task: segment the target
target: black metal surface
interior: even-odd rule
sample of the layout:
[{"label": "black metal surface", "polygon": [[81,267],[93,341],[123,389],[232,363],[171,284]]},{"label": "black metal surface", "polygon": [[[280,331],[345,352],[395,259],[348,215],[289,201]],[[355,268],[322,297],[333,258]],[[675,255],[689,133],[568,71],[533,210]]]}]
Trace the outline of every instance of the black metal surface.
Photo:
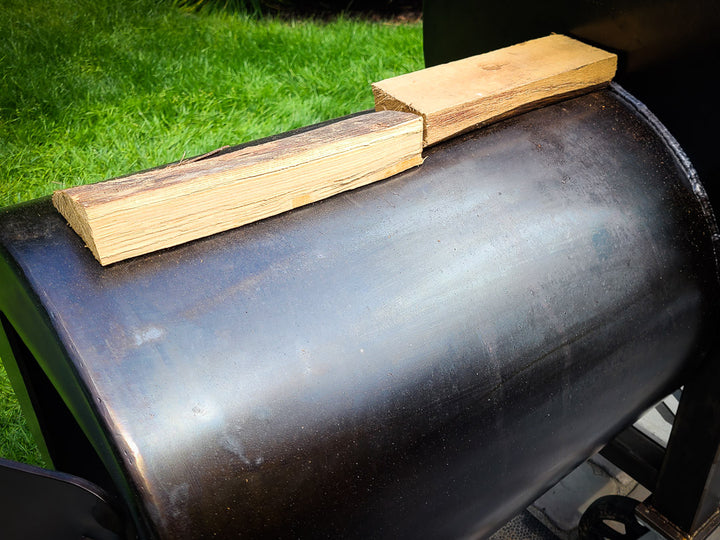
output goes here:
[{"label": "black metal surface", "polygon": [[107,494],[100,488],[80,478],[10,461],[0,458],[0,531],[4,540],[52,539],[57,540],[118,540],[130,538],[119,515],[113,507]]},{"label": "black metal surface", "polygon": [[681,531],[683,536],[696,538],[698,530],[708,529],[707,522],[712,519],[717,527],[720,523],[717,510],[720,506],[720,472],[717,467],[720,456],[720,401],[717,393],[720,380],[720,363],[716,354],[706,359],[689,377],[684,388],[657,484],[648,503],[654,513],[661,515]]},{"label": "black metal surface", "polygon": [[677,147],[632,99],[611,88],[538,110],[434,148],[420,169],[224,234],[102,268],[45,199],[0,213],[3,282],[0,309],[59,392],[131,507],[144,534],[172,538],[230,537],[242,532],[250,537],[441,538],[490,534],[675,386],[682,372],[706,346],[717,292],[710,218],[701,189]]},{"label": "black metal surface", "polygon": [[423,18],[425,60],[428,66],[504,47],[552,33],[563,33],[619,54],[619,68],[616,80],[651,109],[677,138],[699,172],[713,200],[720,196],[720,174],[712,126],[720,124],[720,112],[716,104],[716,93],[712,71],[720,52],[720,3],[713,0],[566,0],[499,2],[476,0],[425,0]]},{"label": "black metal surface", "polygon": [[665,449],[632,426],[630,426],[611,441],[600,452],[603,456],[624,471],[650,491],[654,490],[665,453]]},{"label": "black metal surface", "polygon": [[[147,515],[139,509],[140,497],[130,484],[129,476],[117,455],[119,450],[107,432],[108,426],[103,424],[102,399],[91,394],[92,390],[81,379],[69,355],[72,346],[64,346],[60,341],[52,319],[56,318],[54,310],[45,307],[41,299],[47,291],[40,289],[33,290],[25,278],[24,271],[6,250],[13,242],[0,242],[0,356],[33,434],[46,462],[58,470],[89,480],[113,494],[119,494],[141,535],[149,537],[151,529],[146,526]],[[50,207],[47,200],[44,204],[32,203],[19,207],[21,211],[13,214],[12,230],[15,240],[30,248],[39,247],[38,255],[52,252],[52,246],[62,238],[42,218],[49,213]],[[0,236],[6,237],[8,222],[0,217]],[[68,279],[72,279],[72,270],[66,268]],[[45,262],[50,263],[53,257],[49,255]]]}]

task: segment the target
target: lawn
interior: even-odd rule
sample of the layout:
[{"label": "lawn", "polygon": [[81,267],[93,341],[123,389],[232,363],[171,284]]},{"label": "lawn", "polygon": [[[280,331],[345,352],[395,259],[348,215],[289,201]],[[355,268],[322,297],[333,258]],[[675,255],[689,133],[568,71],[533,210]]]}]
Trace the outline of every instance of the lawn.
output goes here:
[{"label": "lawn", "polygon": [[[326,21],[303,20],[285,21],[222,11],[190,13],[161,0],[128,0],[121,2],[78,0],[49,0],[45,2],[6,1],[0,7],[0,207],[44,196],[59,188],[94,182],[197,155],[225,145],[233,145],[372,107],[371,82],[423,67],[421,23],[398,24],[388,21],[372,22],[341,17]],[[33,464],[41,461],[25,425],[4,371],[0,368],[0,456]]]}]

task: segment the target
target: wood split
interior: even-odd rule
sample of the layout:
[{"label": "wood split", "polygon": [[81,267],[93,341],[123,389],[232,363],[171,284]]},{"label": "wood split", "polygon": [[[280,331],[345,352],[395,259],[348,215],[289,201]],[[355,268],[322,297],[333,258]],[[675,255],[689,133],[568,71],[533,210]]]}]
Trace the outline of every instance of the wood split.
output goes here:
[{"label": "wood split", "polygon": [[300,133],[230,151],[224,147],[198,157],[161,168],[113,180],[56,191],[52,202],[103,265],[163,249],[263,219],[391,176],[422,163],[422,148],[489,122],[608,83],[616,73],[617,56],[561,35],[553,35],[372,84],[377,112],[359,115]]}]

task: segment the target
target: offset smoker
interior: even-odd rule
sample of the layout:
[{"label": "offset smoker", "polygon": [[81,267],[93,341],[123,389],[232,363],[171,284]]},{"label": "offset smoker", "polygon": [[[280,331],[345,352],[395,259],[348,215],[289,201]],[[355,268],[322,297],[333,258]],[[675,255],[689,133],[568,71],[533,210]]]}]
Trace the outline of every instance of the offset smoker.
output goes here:
[{"label": "offset smoker", "polygon": [[[677,139],[688,154],[716,208],[720,190],[720,173],[714,128],[720,121],[714,87],[708,79],[708,69],[720,53],[720,4],[711,0],[594,0],[530,2],[485,2],[481,0],[424,0],[424,59],[428,66],[484,52],[555,31],[618,53],[618,71],[616,80],[649,107]],[[720,365],[715,352],[683,378],[684,391],[666,450],[631,427],[603,450],[604,455],[629,472],[652,492],[651,498],[638,508],[638,515],[666,538],[700,538],[720,523],[720,480],[717,463],[720,456],[720,408],[716,396],[720,378]],[[598,501],[597,511],[587,513],[595,516],[607,515],[608,508]],[[626,502],[620,501],[619,514],[625,514]]]},{"label": "offset smoker", "polygon": [[[12,352],[0,351],[21,397],[32,403],[50,457],[57,468],[90,480],[118,496],[115,506],[132,535],[163,538],[246,537],[451,538],[489,534],[597,450],[667,392],[677,387],[710,349],[717,298],[716,227],[705,195],[682,151],[643,106],[614,86],[513,118],[431,149],[422,167],[308,207],[192,243],[102,268],[45,199],[5,210],[0,215],[0,309]],[[118,522],[100,518],[100,525],[119,532]]]}]

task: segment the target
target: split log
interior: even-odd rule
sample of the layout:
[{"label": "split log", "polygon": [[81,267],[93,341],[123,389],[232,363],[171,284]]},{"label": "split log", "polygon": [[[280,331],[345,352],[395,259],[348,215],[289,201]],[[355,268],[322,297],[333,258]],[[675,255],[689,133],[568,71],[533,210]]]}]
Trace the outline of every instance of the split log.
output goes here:
[{"label": "split log", "polygon": [[259,220],[396,174],[422,162],[422,120],[415,115],[392,111],[360,115],[298,134],[210,157],[94,184],[56,191],[52,202],[103,265],[173,246]]},{"label": "split log", "polygon": [[562,35],[551,35],[505,48],[377,82],[372,85],[376,110],[395,110],[411,112],[422,116],[424,121],[424,145],[428,146],[479,126],[535,106],[559,100],[573,94],[608,83],[615,74],[618,59],[615,55]]}]

